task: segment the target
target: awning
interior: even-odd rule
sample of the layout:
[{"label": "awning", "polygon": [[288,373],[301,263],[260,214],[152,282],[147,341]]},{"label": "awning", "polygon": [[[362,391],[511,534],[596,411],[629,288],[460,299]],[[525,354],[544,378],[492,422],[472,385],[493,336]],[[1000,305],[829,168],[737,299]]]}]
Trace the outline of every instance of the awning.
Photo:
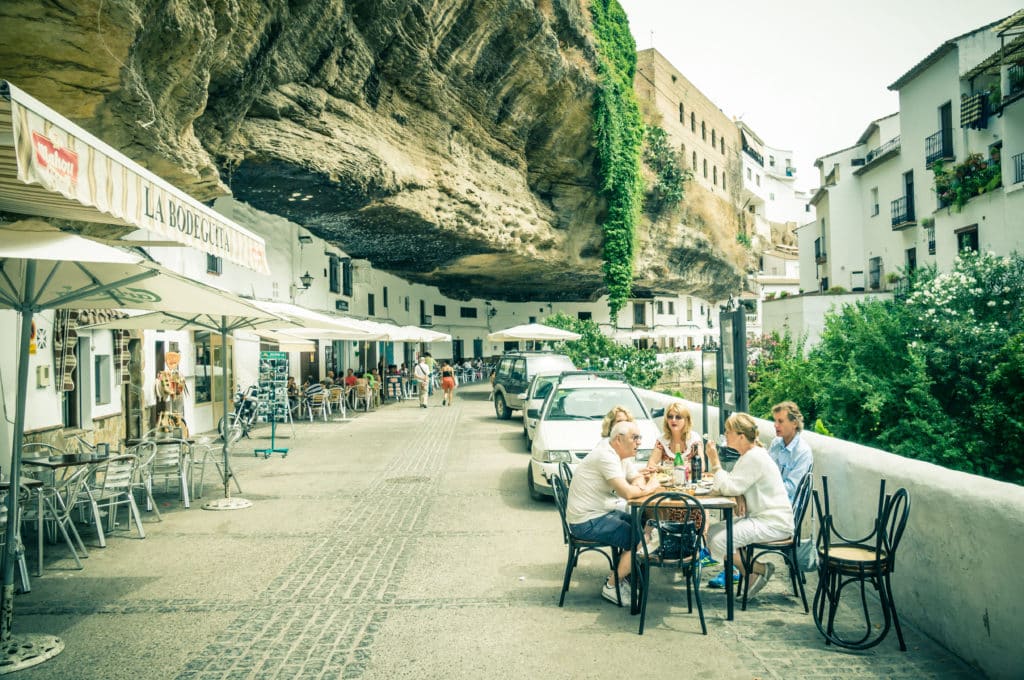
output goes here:
[{"label": "awning", "polygon": [[285,330],[291,335],[303,338],[333,339],[340,340],[376,340],[384,337],[379,333],[373,333],[357,320],[340,316],[332,316],[289,303],[272,301],[253,301],[259,307],[289,320],[292,327],[283,326],[279,329],[271,327],[272,330]]},{"label": "awning", "polygon": [[0,79],[0,209],[16,213],[124,226],[151,231],[163,237],[265,274],[269,273],[264,239],[216,212],[141,166],[8,82]]},{"label": "awning", "polygon": [[316,344],[313,340],[309,340],[287,335],[286,333],[266,330],[257,330],[259,337],[269,342],[276,343],[279,351],[286,352],[297,352],[316,351]]}]

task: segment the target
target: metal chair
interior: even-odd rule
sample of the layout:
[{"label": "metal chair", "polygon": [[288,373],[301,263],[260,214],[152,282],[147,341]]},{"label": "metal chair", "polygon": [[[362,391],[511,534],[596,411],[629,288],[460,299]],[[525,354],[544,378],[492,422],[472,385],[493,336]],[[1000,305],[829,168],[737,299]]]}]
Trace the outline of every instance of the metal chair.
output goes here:
[{"label": "metal chair", "polygon": [[[63,537],[79,569],[84,569],[79,554],[83,557],[88,557],[88,552],[74,524],[71,514],[76,506],[83,487],[91,471],[89,466],[80,466],[65,478],[56,480],[52,486],[44,486],[40,491],[43,495],[43,504],[44,520],[51,521]],[[31,519],[27,512],[22,515],[23,522]]]},{"label": "metal chair", "polygon": [[[901,488],[891,495],[885,495],[885,480],[881,479],[877,512],[872,532],[860,539],[847,539],[836,529],[829,502],[827,478],[823,476],[821,496],[814,490],[815,507],[821,519],[821,533],[818,538],[819,580],[813,603],[813,614],[816,626],[826,639],[826,643],[854,650],[868,649],[882,643],[891,628],[895,627],[901,651],[907,651],[893,598],[890,577],[895,568],[896,553],[909,517],[910,499],[906,489]],[[835,620],[842,592],[847,586],[854,583],[859,584],[861,599],[861,610],[864,616],[864,633],[858,638],[836,631]],[[870,584],[877,592],[883,621],[880,626],[872,621],[870,608],[866,598],[866,584]]]},{"label": "metal chair", "polygon": [[615,577],[616,592],[618,591],[619,581],[617,576],[616,567],[621,551],[616,547],[606,543],[578,538],[573,535],[566,519],[566,507],[568,496],[568,489],[561,476],[555,475],[551,479],[555,502],[559,512],[564,537],[568,546],[568,555],[559,602],[559,607],[563,606],[565,596],[569,588],[572,572],[577,564],[580,556],[586,552],[597,552],[606,558]]},{"label": "metal chair", "polygon": [[[150,483],[150,495],[152,491],[152,482],[157,477],[163,476],[166,483],[171,478],[178,480],[182,499],[185,507],[189,509],[190,505],[188,478],[189,457],[191,453],[190,445],[186,440],[172,438],[149,440],[156,444],[156,451],[149,462],[148,471]],[[152,509],[148,504],[147,510]],[[147,498],[147,503],[151,502]]]},{"label": "metal chair", "polygon": [[152,495],[153,482],[152,477],[152,462],[157,453],[157,443],[152,440],[145,440],[127,451],[137,459],[133,472],[131,484],[131,491],[134,497],[134,492],[139,489],[143,491],[147,510],[155,513],[158,521],[163,521]]},{"label": "metal chair", "polygon": [[573,470],[571,466],[568,462],[562,461],[564,462],[559,463],[559,473],[567,486],[571,485],[572,480],[573,476]]},{"label": "metal chair", "polygon": [[375,399],[371,388],[368,382],[364,379],[358,379],[355,386],[355,391],[353,399],[353,409],[358,411],[360,403],[362,403],[365,411],[369,411],[374,405]]},{"label": "metal chair", "polygon": [[328,393],[326,391],[315,393],[310,396],[307,402],[307,406],[310,420],[312,422],[314,415],[319,414],[325,422],[328,420],[330,409]]},{"label": "metal chair", "polygon": [[127,505],[129,512],[128,522],[134,521],[140,537],[145,539],[145,533],[142,525],[141,516],[133,494],[133,486],[138,460],[134,455],[128,454],[114,457],[95,465],[91,471],[97,480],[102,476],[102,481],[91,488],[86,486],[83,491],[88,497],[97,519],[97,530],[101,539],[101,544],[105,545],[103,528],[100,520],[99,505],[105,505],[107,514],[107,532],[115,531],[117,509],[118,505]]},{"label": "metal chair", "polygon": [[336,386],[329,389],[328,396],[329,405],[333,411],[333,409],[340,410],[342,418],[346,418],[347,389],[340,386]]},{"label": "metal chair", "polygon": [[[708,635],[699,589],[700,585],[701,565],[699,554],[703,542],[702,529],[706,523],[705,511],[699,502],[690,495],[674,492],[655,493],[644,501],[637,516],[640,526],[635,526],[634,530],[640,537],[641,550],[637,552],[638,568],[632,579],[633,587],[638,590],[640,601],[639,635],[644,632],[648,596],[650,588],[650,566],[679,569],[685,577],[686,583],[688,611],[692,613],[695,599],[702,633]],[[657,531],[660,546],[652,552],[644,525],[644,521],[651,531],[652,538]],[[682,522],[668,521],[666,517],[680,515],[688,519]]]},{"label": "metal chair", "polygon": [[788,539],[771,542],[756,542],[749,544],[740,551],[744,567],[745,576],[742,580],[742,597],[741,610],[746,610],[749,589],[753,573],[752,568],[758,557],[771,553],[780,555],[784,560],[789,571],[794,596],[799,595],[803,604],[805,613],[809,612],[804,586],[803,574],[799,567],[798,554],[801,543],[802,524],[810,505],[813,482],[812,473],[808,472],[800,482],[794,498],[794,536]]},{"label": "metal chair", "polygon": [[[31,584],[28,572],[24,546],[21,540],[20,530],[16,534],[17,543],[16,547],[17,563],[16,575],[20,580],[21,586],[19,592],[24,593],[31,592]],[[7,490],[2,490],[0,494],[0,550],[6,550],[6,533],[8,513],[6,500]],[[27,503],[27,491],[23,489],[18,507],[24,507]]]}]

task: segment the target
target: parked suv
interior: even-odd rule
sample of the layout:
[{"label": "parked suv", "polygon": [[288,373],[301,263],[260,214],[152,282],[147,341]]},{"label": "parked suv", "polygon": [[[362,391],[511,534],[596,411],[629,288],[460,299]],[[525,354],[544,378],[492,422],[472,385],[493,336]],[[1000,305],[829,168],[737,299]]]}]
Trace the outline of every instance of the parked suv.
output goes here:
[{"label": "parked suv", "polygon": [[511,352],[503,355],[498,363],[493,386],[494,394],[494,405],[496,416],[501,419],[510,419],[513,411],[522,409],[528,387],[534,375],[541,372],[550,372],[573,371],[575,367],[568,356],[549,352]]}]

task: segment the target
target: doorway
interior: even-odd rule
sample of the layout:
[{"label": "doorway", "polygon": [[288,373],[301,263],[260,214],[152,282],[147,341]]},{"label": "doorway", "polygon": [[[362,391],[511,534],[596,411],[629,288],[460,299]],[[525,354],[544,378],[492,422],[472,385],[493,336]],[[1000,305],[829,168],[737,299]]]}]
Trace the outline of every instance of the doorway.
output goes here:
[{"label": "doorway", "polygon": [[315,348],[313,351],[303,351],[300,355],[300,374],[299,383],[304,384],[308,378],[311,382],[319,381],[321,377],[319,359],[319,341],[314,340]]}]

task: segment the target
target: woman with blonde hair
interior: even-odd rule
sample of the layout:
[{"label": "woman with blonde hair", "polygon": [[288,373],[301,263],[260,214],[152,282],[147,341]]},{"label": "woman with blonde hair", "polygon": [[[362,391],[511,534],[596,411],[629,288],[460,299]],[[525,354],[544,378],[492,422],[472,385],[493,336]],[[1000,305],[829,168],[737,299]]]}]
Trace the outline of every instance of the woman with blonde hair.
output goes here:
[{"label": "woman with blonde hair", "polygon": [[673,402],[666,408],[663,420],[663,434],[658,439],[648,462],[648,469],[654,469],[663,464],[673,464],[675,452],[681,452],[685,459],[696,453],[700,453],[701,436],[693,430],[689,410],[683,402]]},{"label": "woman with blonde hair", "polygon": [[[713,490],[724,496],[744,497],[745,514],[733,524],[734,561],[742,571],[742,562],[737,551],[750,543],[786,540],[792,536],[794,527],[793,512],[779,469],[767,452],[757,441],[757,424],[749,414],[735,412],[725,421],[726,444],[741,454],[730,473],[722,468],[716,445],[709,441],[706,449],[711,471],[714,475]],[[720,561],[724,557],[727,540],[724,523],[719,523],[710,529],[708,542],[712,556]],[[749,597],[756,595],[773,576],[774,564],[755,562],[752,569],[756,577],[749,589]],[[719,586],[713,579],[709,586],[724,587],[724,575]]]},{"label": "woman with blonde hair", "polygon": [[621,406],[615,406],[605,416],[602,423],[601,434],[602,438],[609,438],[611,430],[616,423],[625,421],[632,422],[636,420],[629,410]]}]

